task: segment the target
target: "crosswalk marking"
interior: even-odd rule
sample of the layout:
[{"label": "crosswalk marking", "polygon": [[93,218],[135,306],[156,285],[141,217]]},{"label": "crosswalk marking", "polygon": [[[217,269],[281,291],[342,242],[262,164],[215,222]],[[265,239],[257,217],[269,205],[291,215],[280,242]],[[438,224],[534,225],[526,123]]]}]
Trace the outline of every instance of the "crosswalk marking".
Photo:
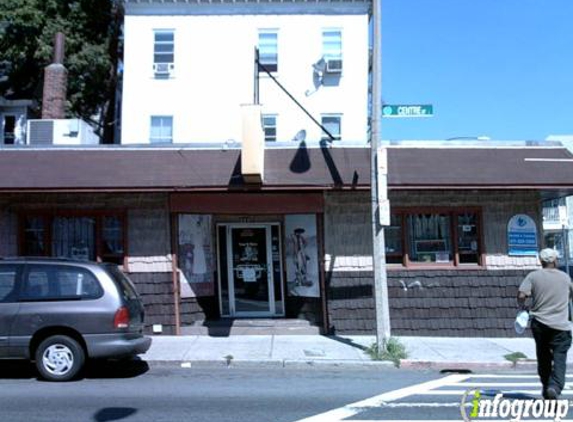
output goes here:
[{"label": "crosswalk marking", "polygon": [[[468,378],[485,379],[491,378],[496,379],[539,379],[539,376],[535,374],[518,374],[514,375],[504,374],[495,375],[487,374],[473,374]],[[565,378],[573,378],[573,374],[567,374]]]},{"label": "crosswalk marking", "polygon": [[[464,389],[459,390],[442,390],[424,391],[417,394],[424,395],[438,395],[449,396],[456,395],[460,397],[468,390]],[[516,392],[525,394],[530,395],[541,395],[541,385],[539,389],[533,390],[528,390],[516,388],[511,390],[511,392]],[[568,391],[564,390],[560,395],[567,396],[573,396],[573,391]]]},{"label": "crosswalk marking", "polygon": [[483,387],[481,388],[490,387],[541,387],[541,382],[518,382],[514,383],[508,382],[497,382],[499,383],[491,382],[462,382],[455,384],[451,384],[460,387]]},{"label": "crosswalk marking", "polygon": [[456,381],[460,382],[470,378],[471,375],[461,375],[455,374],[438,379],[385,393],[357,402],[320,414],[297,421],[298,422],[340,422],[357,414],[367,409],[379,407],[387,402],[396,400],[431,390]]},{"label": "crosswalk marking", "polygon": [[[505,393],[520,393],[540,398],[541,386],[538,376],[533,374],[518,374],[514,375],[506,374],[453,374],[442,378],[388,392],[320,414],[296,421],[297,422],[381,422],[381,419],[359,419],[355,416],[368,410],[385,409],[404,409],[404,411],[420,409],[435,409],[444,408],[451,409],[460,408],[462,395],[470,389],[481,389],[500,390]],[[409,397],[413,398],[416,396],[425,397],[430,396],[441,397],[457,397],[461,401],[452,401],[448,398],[446,402],[397,401]],[[569,382],[562,393],[563,397],[569,398],[573,396],[573,382]],[[413,419],[417,422],[451,422],[455,420],[460,420],[458,411],[458,418],[441,420],[435,419]],[[487,422],[499,422],[503,419],[488,419]],[[567,375],[568,381],[572,381],[573,375]],[[573,422],[573,419],[565,419],[561,422]],[[382,419],[384,422],[398,422],[393,420]],[[478,382],[481,378],[485,382]],[[423,414],[418,411],[417,415]],[[404,422],[405,419],[398,421]],[[501,380],[496,382],[492,380]]]},{"label": "crosswalk marking", "polygon": [[[448,419],[440,420],[436,419],[426,420],[419,420],[417,419],[413,422],[452,422],[452,419]],[[508,422],[508,419],[492,419],[488,418],[486,422]],[[382,422],[381,420],[358,420],[354,419],[348,422]],[[535,419],[535,422],[555,422],[555,419]],[[390,420],[384,419],[383,422],[401,422],[405,422],[405,420]],[[573,422],[573,420],[569,419],[562,419],[561,422]],[[458,420],[460,419],[455,419]]]}]

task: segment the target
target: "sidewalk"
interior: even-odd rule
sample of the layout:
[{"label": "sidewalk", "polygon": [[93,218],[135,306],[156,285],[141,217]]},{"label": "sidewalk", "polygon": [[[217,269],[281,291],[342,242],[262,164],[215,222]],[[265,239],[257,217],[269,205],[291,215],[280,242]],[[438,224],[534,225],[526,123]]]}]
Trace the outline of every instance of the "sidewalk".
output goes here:
[{"label": "sidewalk", "polygon": [[[205,335],[191,335],[187,336],[154,336],[150,350],[142,358],[150,362],[170,362],[186,366],[209,365],[219,365],[290,366],[329,365],[335,366],[354,365],[374,367],[390,367],[393,363],[381,361],[373,361],[364,351],[365,347],[370,346],[375,340],[375,336],[336,336],[330,337],[315,335],[239,335],[224,337],[213,337]],[[528,337],[512,338],[456,338],[434,337],[396,337],[405,346],[409,357],[401,362],[402,368],[427,369],[473,370],[480,369],[535,369],[535,347],[533,339]],[[503,356],[513,352],[520,352],[526,355],[528,359],[515,365]],[[573,354],[570,354],[568,360],[573,364]]]}]

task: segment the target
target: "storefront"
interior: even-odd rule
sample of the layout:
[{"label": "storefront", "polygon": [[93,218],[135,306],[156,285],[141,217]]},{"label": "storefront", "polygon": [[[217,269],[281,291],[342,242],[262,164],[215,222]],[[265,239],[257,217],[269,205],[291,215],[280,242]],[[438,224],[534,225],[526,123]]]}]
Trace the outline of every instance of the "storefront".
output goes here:
[{"label": "storefront", "polygon": [[322,217],[324,202],[322,193],[201,193],[171,194],[170,206],[177,235],[177,256],[182,313],[181,328],[202,323],[207,318],[306,318],[313,324],[323,328],[324,310],[320,299],[324,297],[324,279],[320,260],[322,244]]},{"label": "storefront", "polygon": [[[258,320],[302,321],[325,333],[372,334],[375,329],[373,290],[369,149],[365,148],[305,148],[293,149],[266,149],[264,179],[260,185],[246,184],[241,177],[238,150],[156,149],[111,149],[3,150],[0,157],[0,255],[45,255],[118,262],[134,281],[146,305],[147,331],[167,334],[186,333],[188,329],[219,321]],[[535,251],[543,246],[541,207],[543,200],[573,192],[573,182],[567,160],[572,156],[562,147],[550,145],[518,147],[389,147],[389,197],[391,204],[391,225],[385,228],[387,273],[392,333],[398,335],[511,336],[517,286],[527,272],[537,267]],[[121,168],[121,177],[109,171]],[[17,170],[30,167],[28,174]]]}]

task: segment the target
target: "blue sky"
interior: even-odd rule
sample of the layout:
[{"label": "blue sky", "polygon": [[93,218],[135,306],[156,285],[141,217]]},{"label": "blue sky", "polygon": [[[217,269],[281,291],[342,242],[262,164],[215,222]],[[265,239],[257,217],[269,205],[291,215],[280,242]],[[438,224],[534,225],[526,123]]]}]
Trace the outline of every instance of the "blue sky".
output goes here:
[{"label": "blue sky", "polygon": [[496,140],[541,140],[552,134],[573,134],[573,0],[382,0],[383,14],[382,23],[382,58],[383,101],[387,104],[433,104],[435,116],[430,118],[382,119],[382,139],[443,139],[457,137],[487,136]]}]

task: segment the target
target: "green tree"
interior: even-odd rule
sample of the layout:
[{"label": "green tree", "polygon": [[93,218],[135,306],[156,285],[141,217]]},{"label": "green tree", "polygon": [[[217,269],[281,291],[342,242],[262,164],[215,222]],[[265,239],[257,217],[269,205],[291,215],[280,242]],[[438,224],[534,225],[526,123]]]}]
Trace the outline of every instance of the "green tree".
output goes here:
[{"label": "green tree", "polygon": [[64,64],[68,70],[68,95],[67,112],[69,116],[80,117],[92,123],[106,143],[113,139],[115,95],[118,80],[117,73],[118,63],[121,56],[120,34],[123,17],[123,11],[120,0],[1,0],[0,5],[0,71],[4,68],[5,77],[0,79],[0,96],[10,99],[35,99],[41,108],[44,68],[52,62],[54,37],[57,32],[65,33],[66,40]]}]

